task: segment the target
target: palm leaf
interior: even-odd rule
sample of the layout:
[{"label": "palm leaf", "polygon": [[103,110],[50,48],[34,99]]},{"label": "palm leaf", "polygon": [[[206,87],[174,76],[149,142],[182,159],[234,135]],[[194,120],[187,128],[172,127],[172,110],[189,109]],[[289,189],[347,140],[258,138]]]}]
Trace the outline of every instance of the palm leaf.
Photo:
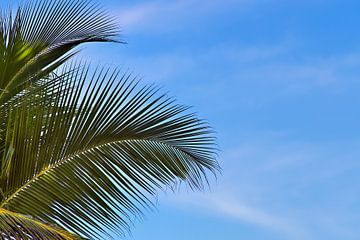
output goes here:
[{"label": "palm leaf", "polygon": [[9,13],[0,15],[0,105],[4,104],[9,99],[27,87],[53,71],[76,53],[71,50],[81,44],[89,42],[94,42],[115,41],[114,38],[117,34],[116,26],[110,17],[97,5],[93,4],[89,1],[51,0],[44,1],[26,1],[23,5],[18,8],[16,14]]},{"label": "palm leaf", "polygon": [[[110,236],[111,232],[118,235],[124,235],[128,230],[130,222],[136,217],[141,217],[143,210],[153,206],[152,200],[158,189],[164,189],[180,182],[187,182],[190,188],[201,189],[207,181],[207,171],[215,172],[218,167],[214,154],[214,140],[207,124],[188,111],[187,107],[176,104],[174,100],[164,95],[158,95],[158,89],[152,86],[138,87],[138,82],[129,75],[124,74],[119,78],[119,71],[100,70],[90,75],[88,68],[75,68],[69,66],[52,81],[57,87],[50,84],[43,90],[43,94],[53,96],[49,98],[41,98],[36,105],[31,104],[40,94],[30,95],[14,108],[10,110],[2,161],[2,187],[4,194],[1,208],[39,217],[47,222],[58,224],[64,228],[81,236],[102,239]],[[87,82],[89,78],[88,86],[82,91]]]}]

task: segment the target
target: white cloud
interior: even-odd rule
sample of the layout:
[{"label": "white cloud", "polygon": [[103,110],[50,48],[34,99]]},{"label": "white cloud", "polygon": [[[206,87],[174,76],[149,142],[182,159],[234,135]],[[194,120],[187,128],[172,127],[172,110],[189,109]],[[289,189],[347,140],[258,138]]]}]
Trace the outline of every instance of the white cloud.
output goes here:
[{"label": "white cloud", "polygon": [[276,214],[270,213],[259,208],[253,207],[238,199],[233,197],[231,193],[224,192],[218,193],[191,193],[191,195],[180,194],[170,198],[170,204],[174,204],[179,208],[179,204],[187,207],[192,206],[204,211],[208,214],[215,214],[228,219],[232,219],[235,221],[239,221],[240,224],[248,224],[252,225],[275,232],[283,236],[287,236],[288,238],[293,240],[297,239],[302,240],[307,239],[311,239],[306,231],[298,224],[291,219]]},{"label": "white cloud", "polygon": [[261,210],[244,204],[239,201],[226,199],[222,195],[221,199],[217,198],[208,199],[217,211],[224,215],[232,217],[240,220],[246,222],[253,224],[262,226],[276,229],[287,230],[288,226],[287,221],[283,218],[276,216],[272,215]]},{"label": "white cloud", "polygon": [[129,7],[123,10],[120,10],[117,14],[117,19],[120,24],[130,29],[134,26],[141,24],[147,20],[155,15],[158,10],[159,12],[160,5],[153,2],[149,2],[147,3],[135,6]]},{"label": "white cloud", "polygon": [[200,17],[205,17],[210,15],[215,12],[223,10],[227,7],[241,4],[242,8],[248,5],[254,3],[254,1],[246,0],[222,0],[224,1],[216,0],[209,1],[195,0],[162,1],[158,0],[159,1],[149,1],[132,6],[124,6],[114,12],[118,19],[117,19],[127,32],[132,31],[157,30],[166,31],[184,25],[184,23],[191,23],[192,19]]}]

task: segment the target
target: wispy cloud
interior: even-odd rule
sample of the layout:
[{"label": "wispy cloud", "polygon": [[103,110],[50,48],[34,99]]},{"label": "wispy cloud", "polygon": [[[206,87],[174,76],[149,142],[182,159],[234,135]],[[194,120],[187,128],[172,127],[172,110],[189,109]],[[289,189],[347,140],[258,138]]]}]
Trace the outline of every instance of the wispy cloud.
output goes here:
[{"label": "wispy cloud", "polygon": [[119,10],[117,14],[116,15],[118,20],[120,24],[130,29],[137,25],[143,24],[145,22],[151,18],[153,18],[156,13],[160,11],[161,7],[161,5],[155,2],[148,2],[146,3],[129,7],[125,9]]},{"label": "wispy cloud", "polygon": [[245,7],[254,3],[254,1],[244,0],[231,0],[219,1],[221,0],[205,1],[199,0],[163,1],[157,0],[159,1],[149,1],[135,5],[122,7],[117,11],[115,13],[120,23],[125,29],[129,29],[129,31],[135,31],[147,29],[165,31],[181,26],[185,23],[190,22],[200,17],[207,17],[213,13],[227,9],[230,6],[240,6]]},{"label": "wispy cloud", "polygon": [[238,200],[232,199],[225,199],[228,197],[222,194],[221,198],[217,197],[207,198],[206,200],[211,202],[212,207],[214,207],[216,211],[227,216],[232,217],[241,221],[269,228],[287,232],[290,231],[289,221],[287,219],[265,212],[262,210],[257,208],[251,207],[243,203]]},{"label": "wispy cloud", "polygon": [[297,223],[292,219],[276,214],[267,211],[257,207],[254,207],[233,196],[233,194],[222,191],[221,194],[217,193],[203,193],[197,194],[193,193],[191,195],[177,195],[170,200],[178,207],[180,206],[195,207],[206,212],[206,214],[215,214],[229,220],[237,221],[241,224],[246,224],[255,226],[264,230],[272,231],[293,240],[298,239],[298,240],[311,239],[305,229],[303,229],[301,225]]}]

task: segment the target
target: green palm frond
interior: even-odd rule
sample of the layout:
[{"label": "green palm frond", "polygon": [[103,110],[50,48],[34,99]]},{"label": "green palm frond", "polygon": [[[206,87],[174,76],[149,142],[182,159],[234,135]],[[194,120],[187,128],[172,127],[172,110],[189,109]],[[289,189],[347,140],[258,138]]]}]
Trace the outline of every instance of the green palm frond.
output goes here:
[{"label": "green palm frond", "polygon": [[[158,90],[152,86],[138,87],[138,82],[126,74],[119,77],[119,71],[103,70],[90,74],[88,68],[75,68],[69,67],[40,93],[25,97],[21,104],[10,110],[2,161],[1,186],[3,193],[2,208],[28,215],[37,216],[47,222],[58,224],[68,230],[82,236],[102,239],[110,236],[109,231],[123,236],[134,216],[141,216],[143,210],[152,206],[151,200],[158,190],[185,181],[192,188],[202,188],[209,170],[215,172],[218,167],[214,154],[214,140],[207,124],[188,112],[188,108],[177,104],[165,95],[158,95]],[[40,98],[35,105],[31,103],[41,95],[51,95],[51,98]],[[89,85],[83,90],[88,78]],[[55,88],[51,85],[62,83]]]},{"label": "green palm frond", "polygon": [[116,26],[111,18],[97,5],[91,3],[91,1],[49,0],[43,1],[26,1],[23,5],[18,8],[16,14],[10,13],[0,15],[0,105],[3,104],[12,97],[23,90],[31,84],[46,76],[74,55],[77,53],[71,50],[81,44],[89,42],[100,42],[115,41],[114,38],[117,34]]}]

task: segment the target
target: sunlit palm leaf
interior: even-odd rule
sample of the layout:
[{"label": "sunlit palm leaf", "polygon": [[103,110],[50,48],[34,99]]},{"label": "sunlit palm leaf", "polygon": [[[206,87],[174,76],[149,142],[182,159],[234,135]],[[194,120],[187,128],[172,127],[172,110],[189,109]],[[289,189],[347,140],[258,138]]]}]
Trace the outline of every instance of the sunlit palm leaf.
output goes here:
[{"label": "sunlit palm leaf", "polygon": [[[7,133],[3,162],[3,176],[2,186],[4,197],[1,207],[24,214],[37,216],[48,222],[56,223],[79,235],[101,239],[109,235],[109,230],[119,235],[123,235],[134,216],[141,216],[143,209],[152,206],[151,200],[157,189],[172,186],[178,182],[185,181],[193,188],[202,188],[206,178],[207,170],[215,172],[218,167],[214,157],[213,140],[210,130],[204,122],[197,119],[195,115],[187,113],[187,108],[174,103],[174,100],[163,95],[157,96],[157,88],[149,87],[139,88],[131,76],[123,75],[119,80],[117,72],[101,71],[92,75],[88,74],[86,68],[67,73],[66,69],[54,83],[64,84],[53,89],[57,94],[52,93],[53,98],[45,100],[35,105],[30,104],[34,97],[28,97],[24,104],[11,111],[9,119],[10,129]],[[89,86],[82,92],[86,79],[90,80]]]}]

